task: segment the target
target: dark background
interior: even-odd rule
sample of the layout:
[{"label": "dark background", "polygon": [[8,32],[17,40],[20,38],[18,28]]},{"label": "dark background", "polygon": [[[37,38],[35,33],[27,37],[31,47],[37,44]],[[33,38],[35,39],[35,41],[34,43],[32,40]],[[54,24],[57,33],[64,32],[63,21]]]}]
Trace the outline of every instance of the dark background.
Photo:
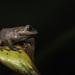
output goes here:
[{"label": "dark background", "polygon": [[[24,25],[28,24],[32,25],[35,29],[37,29],[39,33],[35,38],[36,42],[35,57],[35,64],[38,69],[42,75],[70,75],[75,74],[75,11],[74,13],[75,9],[74,2],[71,0],[70,1],[64,0],[50,0],[42,1],[44,0],[38,1],[28,1],[30,0],[22,1],[18,1],[14,0],[16,1],[10,1],[0,2],[0,29],[8,27],[24,26]],[[17,74],[4,66],[0,64],[0,75],[6,75],[4,74],[13,75],[17,75]]]}]

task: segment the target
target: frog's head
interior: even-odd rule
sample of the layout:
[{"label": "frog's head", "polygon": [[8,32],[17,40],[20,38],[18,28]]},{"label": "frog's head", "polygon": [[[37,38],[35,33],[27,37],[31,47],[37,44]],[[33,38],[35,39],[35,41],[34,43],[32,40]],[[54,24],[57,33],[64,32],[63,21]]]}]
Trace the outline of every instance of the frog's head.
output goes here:
[{"label": "frog's head", "polygon": [[18,34],[22,36],[30,36],[34,35],[38,33],[36,29],[35,29],[31,26],[29,25],[25,25],[27,26],[21,27],[18,29]]}]

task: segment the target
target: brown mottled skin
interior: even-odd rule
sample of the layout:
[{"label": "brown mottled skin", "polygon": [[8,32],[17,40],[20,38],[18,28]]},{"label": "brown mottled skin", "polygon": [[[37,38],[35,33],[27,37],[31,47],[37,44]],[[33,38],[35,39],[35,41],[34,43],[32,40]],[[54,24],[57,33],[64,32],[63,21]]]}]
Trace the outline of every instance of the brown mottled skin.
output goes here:
[{"label": "brown mottled skin", "polygon": [[36,30],[29,25],[27,25],[25,26],[16,27],[10,28],[3,28],[0,32],[0,46],[9,46],[11,50],[19,51],[17,50],[18,49],[13,46],[13,45],[18,42],[24,41],[30,38],[34,35],[37,34],[37,30]]}]

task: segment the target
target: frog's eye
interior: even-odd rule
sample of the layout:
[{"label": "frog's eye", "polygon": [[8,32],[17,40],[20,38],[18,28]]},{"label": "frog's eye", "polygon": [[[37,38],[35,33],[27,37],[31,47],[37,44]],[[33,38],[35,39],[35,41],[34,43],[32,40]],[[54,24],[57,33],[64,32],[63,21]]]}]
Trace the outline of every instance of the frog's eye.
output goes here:
[{"label": "frog's eye", "polygon": [[32,27],[30,25],[28,26],[27,27],[27,31],[32,31]]}]

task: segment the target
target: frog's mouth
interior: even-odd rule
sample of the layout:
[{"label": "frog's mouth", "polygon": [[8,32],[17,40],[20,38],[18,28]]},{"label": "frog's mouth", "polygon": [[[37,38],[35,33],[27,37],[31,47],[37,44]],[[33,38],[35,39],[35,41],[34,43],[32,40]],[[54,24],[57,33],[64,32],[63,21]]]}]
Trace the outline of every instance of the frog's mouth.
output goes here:
[{"label": "frog's mouth", "polygon": [[30,36],[38,34],[37,30],[35,31],[30,31],[20,32],[19,35],[22,36]]}]

